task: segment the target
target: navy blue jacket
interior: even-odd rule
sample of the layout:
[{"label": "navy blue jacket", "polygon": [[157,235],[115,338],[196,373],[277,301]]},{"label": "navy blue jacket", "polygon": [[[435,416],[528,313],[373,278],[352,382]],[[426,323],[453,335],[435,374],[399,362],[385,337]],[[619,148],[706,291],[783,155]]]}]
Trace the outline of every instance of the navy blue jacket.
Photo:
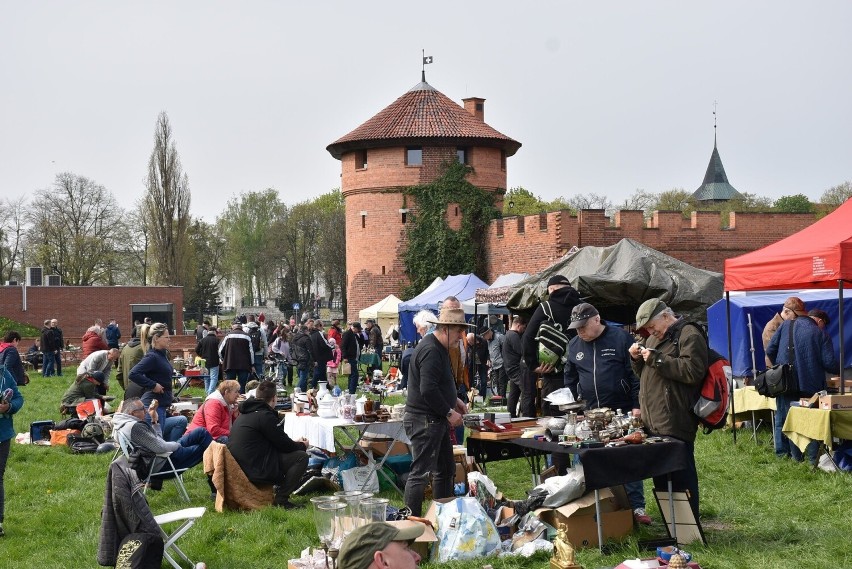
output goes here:
[{"label": "navy blue jacket", "polygon": [[[766,356],[775,364],[783,364],[794,363],[794,370],[798,380],[801,397],[808,397],[826,388],[825,372],[838,373],[838,366],[832,343],[813,320],[809,317],[799,317],[793,320],[785,320],[772,337],[766,349]],[[794,361],[790,361],[788,350],[789,326],[793,326]]]},{"label": "navy blue jacket", "polygon": [[129,376],[130,381],[142,387],[145,392],[153,390],[156,384],[162,385],[164,389],[162,393],[152,395],[158,401],[161,408],[166,409],[173,403],[173,390],[172,385],[174,368],[167,358],[167,352],[163,350],[150,349],[130,371]]},{"label": "navy blue jacket", "polygon": [[639,408],[639,380],[632,368],[630,356],[628,350],[634,341],[633,337],[623,329],[606,326],[600,336],[591,342],[583,341],[578,335],[569,342],[565,372],[565,385],[570,388],[576,398],[581,398],[585,401],[587,409],[603,407],[626,410]]}]

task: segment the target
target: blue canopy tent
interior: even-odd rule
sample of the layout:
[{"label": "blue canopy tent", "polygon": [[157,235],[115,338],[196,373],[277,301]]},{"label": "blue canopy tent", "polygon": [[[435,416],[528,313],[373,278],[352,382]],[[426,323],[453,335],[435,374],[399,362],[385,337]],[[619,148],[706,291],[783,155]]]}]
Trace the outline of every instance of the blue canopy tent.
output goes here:
[{"label": "blue canopy tent", "polygon": [[449,296],[454,296],[460,299],[472,298],[478,288],[485,288],[489,285],[473,274],[465,275],[450,275],[440,285],[398,305],[400,329],[400,341],[404,343],[413,342],[417,339],[416,329],[413,323],[413,319],[416,313],[424,309],[429,310],[437,314],[441,302]]},{"label": "blue canopy tent", "polygon": [[[735,295],[730,297],[730,316],[733,358],[729,358],[732,363],[733,375],[741,377],[745,376],[753,377],[755,372],[751,351],[752,344],[754,348],[754,361],[758,372],[765,369],[765,355],[762,340],[762,332],[767,323],[781,310],[784,302],[789,296],[797,296],[803,300],[808,310],[817,309],[825,310],[831,320],[825,330],[832,339],[835,353],[839,355],[839,302],[838,293],[832,289],[824,291],[771,293],[751,295]],[[726,300],[722,299],[711,306],[708,310],[708,331],[710,346],[722,355],[728,354],[728,342],[726,318]],[[847,337],[845,341],[844,358],[844,367],[852,367],[852,337]],[[844,320],[852,322],[852,303],[844,303]],[[843,298],[852,298],[852,291],[848,291]],[[749,314],[753,324],[749,332]]]}]

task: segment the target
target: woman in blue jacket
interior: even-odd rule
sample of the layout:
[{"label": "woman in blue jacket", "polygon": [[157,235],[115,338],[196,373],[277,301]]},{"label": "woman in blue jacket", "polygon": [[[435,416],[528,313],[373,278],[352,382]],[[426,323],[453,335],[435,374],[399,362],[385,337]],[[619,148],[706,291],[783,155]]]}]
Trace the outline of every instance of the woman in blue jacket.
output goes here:
[{"label": "woman in blue jacket", "polygon": [[[13,423],[13,415],[22,408],[24,401],[22,396],[18,389],[16,380],[7,367],[0,375],[0,536],[4,535],[3,525],[5,508],[5,500],[4,477],[7,461],[10,453],[11,441],[15,434]],[[3,339],[4,343],[12,344],[17,352],[17,344],[21,336],[15,331],[9,331]]]},{"label": "woman in blue jacket", "polygon": [[174,368],[168,358],[168,349],[170,345],[170,337],[166,325],[162,323],[154,323],[147,328],[143,327],[140,333],[140,338],[145,354],[141,360],[132,368],[129,374],[129,379],[143,388],[144,392],[140,399],[148,407],[155,399],[158,403],[159,425],[165,425],[166,419],[166,411],[173,401],[173,391],[172,386]]}]

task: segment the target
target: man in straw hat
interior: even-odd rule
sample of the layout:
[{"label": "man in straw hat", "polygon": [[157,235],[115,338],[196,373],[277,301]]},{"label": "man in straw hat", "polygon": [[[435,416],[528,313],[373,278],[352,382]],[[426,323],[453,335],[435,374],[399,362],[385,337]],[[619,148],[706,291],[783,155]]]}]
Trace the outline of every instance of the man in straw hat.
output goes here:
[{"label": "man in straw hat", "polygon": [[[675,491],[688,491],[690,503],[697,520],[699,509],[699,493],[698,478],[694,457],[694,443],[698,426],[698,419],[692,411],[693,404],[697,400],[708,365],[708,345],[702,331],[680,318],[662,301],[656,298],[645,301],[639,308],[636,317],[637,330],[645,329],[649,336],[644,346],[635,342],[629,349],[634,371],[640,378],[639,400],[642,420],[649,434],[679,439],[685,443],[688,457],[686,469],[671,474],[671,481]],[[654,488],[662,490],[667,489],[667,476],[654,477]]]},{"label": "man in straw hat", "polygon": [[396,526],[382,522],[373,522],[355,529],[344,541],[337,558],[337,569],[409,569],[419,566],[420,555],[410,548],[414,540],[424,533],[425,525],[415,522],[409,522],[403,526]]},{"label": "man in straw hat", "polygon": [[449,435],[450,428],[462,425],[462,415],[467,411],[465,403],[458,398],[450,363],[449,348],[463,338],[470,325],[466,323],[464,312],[461,308],[442,308],[438,319],[432,321],[436,326],[435,331],[422,339],[412,354],[409,366],[406,408],[404,423],[405,431],[411,442],[412,462],[403,500],[415,516],[421,516],[425,488],[431,475],[434,499],[453,496],[454,463],[452,446]]}]

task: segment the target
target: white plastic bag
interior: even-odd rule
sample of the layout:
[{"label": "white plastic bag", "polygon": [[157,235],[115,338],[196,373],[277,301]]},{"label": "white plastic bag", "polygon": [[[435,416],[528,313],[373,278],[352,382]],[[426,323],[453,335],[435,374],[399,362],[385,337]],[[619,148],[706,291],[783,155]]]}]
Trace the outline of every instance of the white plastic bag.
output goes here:
[{"label": "white plastic bag", "polygon": [[350,468],[340,472],[340,477],[345,491],[362,490],[366,492],[378,493],[380,489],[378,477],[374,468],[376,464],[372,461],[366,466]]},{"label": "white plastic bag", "polygon": [[500,551],[501,543],[495,524],[480,505],[475,498],[457,498],[451,502],[443,504],[437,503],[437,521],[438,525],[437,534],[439,546],[437,559],[441,562],[452,560],[461,560],[474,559]]},{"label": "white plastic bag", "polygon": [[548,494],[543,503],[543,507],[552,508],[557,508],[582,496],[585,492],[585,480],[584,473],[581,463],[569,470],[565,476],[554,476],[549,478],[539,485],[536,489],[542,489],[546,490]]}]

